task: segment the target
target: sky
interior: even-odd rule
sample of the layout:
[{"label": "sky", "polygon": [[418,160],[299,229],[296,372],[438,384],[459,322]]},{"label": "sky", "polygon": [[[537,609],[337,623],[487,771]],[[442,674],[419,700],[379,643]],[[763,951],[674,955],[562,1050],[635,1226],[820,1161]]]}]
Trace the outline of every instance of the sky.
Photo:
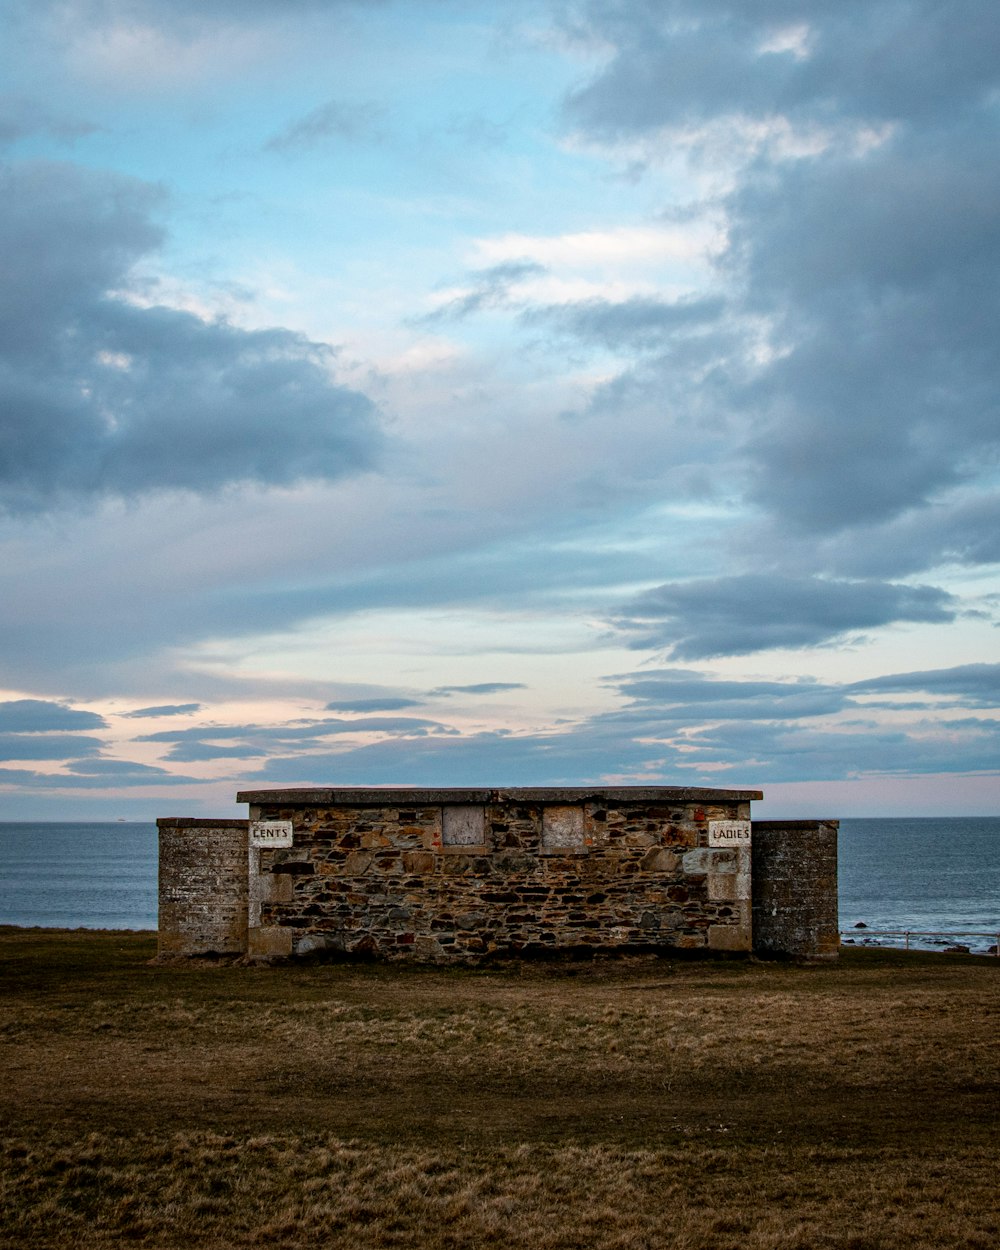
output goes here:
[{"label": "sky", "polygon": [[762,788],[768,817],[995,814],[1000,810],[1000,214],[1000,7],[978,0],[0,0],[0,820],[73,820],[236,814],[236,790],[299,785],[666,785]]}]

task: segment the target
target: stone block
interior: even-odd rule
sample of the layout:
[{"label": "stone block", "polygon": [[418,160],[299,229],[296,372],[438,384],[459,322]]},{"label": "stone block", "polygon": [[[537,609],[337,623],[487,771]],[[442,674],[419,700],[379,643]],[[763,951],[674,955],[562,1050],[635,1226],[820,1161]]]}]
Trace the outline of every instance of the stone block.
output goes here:
[{"label": "stone block", "polygon": [[402,860],[403,872],[417,874],[431,874],[435,871],[437,860],[433,852],[427,851],[409,851],[403,853]]},{"label": "stone block", "polygon": [[261,874],[258,885],[258,895],[260,903],[269,903],[284,904],[293,902],[295,879],[293,875],[284,873]]},{"label": "stone block", "polygon": [[294,934],[292,929],[274,925],[253,927],[248,931],[247,954],[250,959],[266,960],[287,958],[292,954]]},{"label": "stone block", "polygon": [[737,901],[741,896],[738,888],[740,877],[734,873],[722,873],[712,872],[707,875],[708,898],[712,901]]},{"label": "stone block", "polygon": [[348,853],[340,870],[341,874],[345,876],[357,876],[366,874],[372,866],[375,860],[375,850],[362,850]]},{"label": "stone block", "polygon": [[543,808],[542,825],[542,849],[549,853],[564,853],[568,850],[583,850],[586,845],[586,837],[583,805],[553,805]]},{"label": "stone block", "polygon": [[749,951],[751,947],[751,934],[748,926],[740,925],[709,925],[707,941],[709,949],[721,951]]},{"label": "stone block", "polygon": [[685,874],[693,876],[704,875],[713,872],[736,871],[735,853],[729,850],[701,847],[685,853],[682,858],[682,867]]},{"label": "stone block", "polygon": [[486,847],[488,837],[485,805],[450,805],[442,809],[442,847]]},{"label": "stone block", "polygon": [[680,864],[680,857],[672,851],[660,848],[650,850],[643,858],[640,864],[641,870],[649,872],[675,872]]}]

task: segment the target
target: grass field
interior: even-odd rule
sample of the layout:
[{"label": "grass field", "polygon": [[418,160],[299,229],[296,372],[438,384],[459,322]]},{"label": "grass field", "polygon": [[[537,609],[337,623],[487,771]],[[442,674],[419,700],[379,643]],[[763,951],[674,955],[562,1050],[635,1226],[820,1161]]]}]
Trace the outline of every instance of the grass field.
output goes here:
[{"label": "grass field", "polygon": [[514,965],[474,971],[355,967],[150,966],[152,935],[0,929],[3,1157],[0,1247],[151,1247],[529,1247],[545,1250],[804,1248],[996,1247],[1000,1242],[997,1196],[1000,960],[853,949],[834,967],[644,959],[565,965]]}]

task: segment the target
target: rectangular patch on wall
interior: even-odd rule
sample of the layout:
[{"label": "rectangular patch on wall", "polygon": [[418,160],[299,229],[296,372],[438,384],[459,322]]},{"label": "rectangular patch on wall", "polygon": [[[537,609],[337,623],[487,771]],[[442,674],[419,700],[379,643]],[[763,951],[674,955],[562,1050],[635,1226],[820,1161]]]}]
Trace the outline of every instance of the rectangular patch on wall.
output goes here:
[{"label": "rectangular patch on wall", "polygon": [[293,846],[293,825],[291,821],[251,821],[249,827],[249,834],[250,846],[259,849],[285,848]]},{"label": "rectangular patch on wall", "polygon": [[486,844],[486,816],[485,807],[481,805],[450,805],[442,807],[442,844],[446,846],[482,846]]},{"label": "rectangular patch on wall", "polygon": [[547,805],[543,808],[542,823],[542,847],[549,850],[564,848],[578,849],[585,846],[584,815],[583,806]]},{"label": "rectangular patch on wall", "polygon": [[708,846],[713,847],[735,847],[743,845],[747,846],[751,845],[751,822],[747,820],[708,821]]}]

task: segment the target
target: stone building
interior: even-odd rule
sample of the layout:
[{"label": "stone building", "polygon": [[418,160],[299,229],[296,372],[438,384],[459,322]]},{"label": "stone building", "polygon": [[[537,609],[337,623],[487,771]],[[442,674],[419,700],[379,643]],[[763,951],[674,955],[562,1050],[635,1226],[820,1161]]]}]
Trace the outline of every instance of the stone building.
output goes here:
[{"label": "stone building", "polygon": [[474,962],[497,955],[686,949],[827,958],[837,955],[836,821],[750,822],[750,804],[761,792],[667,787],[594,787],[529,789],[286,789],[243,792],[236,799],[250,805],[249,820],[160,819],[160,956],[220,953],[263,959],[311,956]]}]

